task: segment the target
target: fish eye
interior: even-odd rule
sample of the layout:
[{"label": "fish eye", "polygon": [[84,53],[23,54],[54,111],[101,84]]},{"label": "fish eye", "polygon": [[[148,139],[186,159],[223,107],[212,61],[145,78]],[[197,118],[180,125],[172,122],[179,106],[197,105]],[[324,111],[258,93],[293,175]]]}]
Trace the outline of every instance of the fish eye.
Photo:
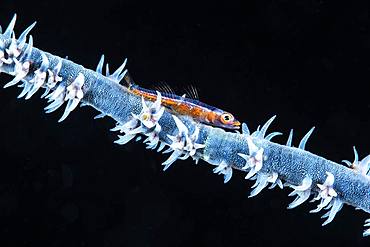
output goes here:
[{"label": "fish eye", "polygon": [[231,122],[232,120],[233,122],[234,117],[229,113],[225,113],[221,115],[221,121],[222,123],[227,124]]}]

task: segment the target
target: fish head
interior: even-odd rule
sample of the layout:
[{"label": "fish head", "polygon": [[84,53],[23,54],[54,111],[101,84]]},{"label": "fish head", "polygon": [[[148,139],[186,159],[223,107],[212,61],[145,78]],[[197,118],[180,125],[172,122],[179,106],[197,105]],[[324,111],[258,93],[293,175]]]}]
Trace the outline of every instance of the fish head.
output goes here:
[{"label": "fish head", "polygon": [[216,126],[229,129],[239,129],[241,124],[231,113],[223,111],[218,111],[216,112],[216,116],[214,119],[213,124]]}]

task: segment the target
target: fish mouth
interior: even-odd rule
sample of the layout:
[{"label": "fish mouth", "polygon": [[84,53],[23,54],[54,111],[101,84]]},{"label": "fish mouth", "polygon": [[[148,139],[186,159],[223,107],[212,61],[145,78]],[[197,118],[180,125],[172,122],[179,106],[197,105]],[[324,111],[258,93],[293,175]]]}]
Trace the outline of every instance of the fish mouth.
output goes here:
[{"label": "fish mouth", "polygon": [[223,125],[224,128],[236,130],[241,128],[240,127],[241,123],[239,121],[235,121],[230,125]]},{"label": "fish mouth", "polygon": [[239,129],[241,124],[240,122],[236,120],[233,124],[233,126],[235,129]]}]

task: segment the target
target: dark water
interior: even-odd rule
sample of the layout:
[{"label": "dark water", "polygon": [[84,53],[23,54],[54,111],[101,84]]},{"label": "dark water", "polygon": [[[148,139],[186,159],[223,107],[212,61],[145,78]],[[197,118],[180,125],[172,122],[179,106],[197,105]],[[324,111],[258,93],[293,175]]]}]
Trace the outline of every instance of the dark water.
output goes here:
[{"label": "dark water", "polygon": [[[17,34],[36,19],[38,23],[33,33],[35,46],[56,55],[65,56],[89,68],[95,68],[101,54],[105,54],[112,68],[118,67],[126,56],[129,60],[128,67],[137,82],[146,87],[165,81],[180,92],[190,84],[197,86],[202,101],[230,111],[253,129],[276,113],[278,117],[271,130],[282,131],[285,135],[275,140],[284,144],[290,127],[295,129],[295,145],[311,126],[318,127],[307,145],[307,149],[335,161],[353,158],[352,145],[356,146],[362,158],[370,152],[370,54],[369,5],[357,3],[330,3],[326,1],[249,1],[245,4],[234,2],[193,4],[185,1],[170,4],[136,1],[104,1],[82,4],[75,1],[14,1],[2,0],[0,7],[0,22],[3,27],[7,25],[13,13],[18,12]],[[85,108],[76,110],[61,124],[56,123],[63,111],[47,115],[42,112],[45,102],[36,96],[26,102],[16,99],[20,89],[0,90],[0,150],[1,154],[0,191],[0,246],[215,246],[369,246],[370,240],[362,238],[363,222],[369,216],[346,205],[329,226],[321,227],[320,215],[307,213],[317,205],[308,203],[294,210],[285,209],[292,199],[287,197],[288,189],[265,191],[252,200],[247,198],[252,181],[245,181],[242,173],[236,171],[230,182],[224,186],[222,177],[212,174],[212,167],[203,162],[196,166],[190,161],[178,161],[164,174],[160,165],[167,157],[144,149],[144,145],[135,143],[119,146],[112,142],[117,138],[109,129],[115,125],[111,119],[93,120],[95,110]],[[0,79],[4,84],[12,78],[1,74]]]}]

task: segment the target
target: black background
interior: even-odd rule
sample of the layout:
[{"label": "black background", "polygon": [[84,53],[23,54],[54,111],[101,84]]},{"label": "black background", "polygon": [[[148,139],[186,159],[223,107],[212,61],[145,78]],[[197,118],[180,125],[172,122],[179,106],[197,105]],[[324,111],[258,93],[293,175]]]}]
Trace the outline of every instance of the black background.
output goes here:
[{"label": "black background", "polygon": [[[129,60],[128,68],[135,79],[145,88],[165,82],[180,92],[191,84],[197,87],[202,101],[230,111],[253,129],[273,115],[279,116],[270,131],[283,131],[284,136],[274,139],[280,143],[285,143],[290,127],[295,129],[295,146],[312,125],[317,127],[307,146],[308,150],[332,160],[353,159],[352,145],[356,145],[361,158],[368,154],[370,145],[370,85],[370,56],[369,9],[367,4],[335,1],[264,1],[191,3],[187,1],[175,1],[170,3],[135,1],[102,1],[98,3],[71,1],[0,1],[0,24],[6,27],[15,11],[19,16],[16,28],[17,35],[34,21],[39,21],[33,33],[35,46],[59,56],[68,56],[71,60],[88,68],[95,68],[101,54],[105,54],[112,68],[118,67],[126,56]],[[193,161],[178,161],[165,173],[160,165],[167,157],[145,149],[143,144],[135,143],[119,146],[113,143],[117,136],[108,130],[115,125],[112,119],[92,120],[97,112],[91,108],[76,109],[62,124],[56,123],[63,111],[47,115],[41,110],[47,103],[35,96],[27,102],[15,99],[21,89],[15,88],[0,91],[0,246],[227,246],[369,246],[370,240],[362,238],[363,224],[368,215],[346,205],[332,223],[322,228],[320,214],[308,214],[317,204],[307,203],[294,210],[287,210],[289,189],[264,190],[257,198],[247,199],[252,182],[244,180],[244,174],[235,171],[230,182],[224,186],[222,177],[212,174],[212,167],[204,162],[194,166]],[[12,78],[1,74],[0,79],[4,84]]]}]

